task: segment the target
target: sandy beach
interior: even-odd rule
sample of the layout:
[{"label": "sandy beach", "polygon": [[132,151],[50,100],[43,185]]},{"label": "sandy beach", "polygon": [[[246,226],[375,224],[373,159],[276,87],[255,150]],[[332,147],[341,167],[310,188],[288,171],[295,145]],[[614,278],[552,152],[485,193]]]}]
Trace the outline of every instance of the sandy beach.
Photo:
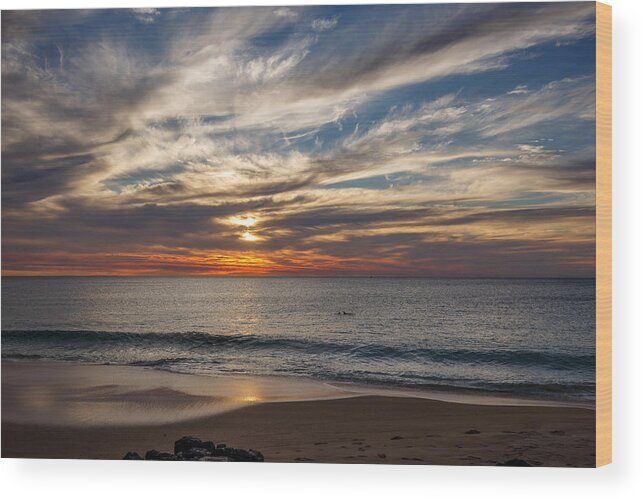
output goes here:
[{"label": "sandy beach", "polygon": [[[2,362],[2,457],[120,459],[128,450],[143,454],[150,449],[171,451],[174,441],[186,434],[236,447],[257,449],[263,453],[267,462],[304,462],[465,465],[493,465],[515,458],[522,459],[535,466],[564,466],[589,467],[594,465],[594,410],[578,407],[518,406],[451,402],[406,396],[360,394],[317,382],[301,381],[225,379],[173,374],[143,369],[108,366],[86,366],[31,362]],[[137,410],[147,415],[148,423],[138,416]]]}]

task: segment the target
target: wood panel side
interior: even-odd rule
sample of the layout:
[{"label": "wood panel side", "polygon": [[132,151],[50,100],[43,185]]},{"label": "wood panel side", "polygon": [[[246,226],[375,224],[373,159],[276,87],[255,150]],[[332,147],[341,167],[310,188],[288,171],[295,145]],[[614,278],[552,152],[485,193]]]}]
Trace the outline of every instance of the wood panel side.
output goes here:
[{"label": "wood panel side", "polygon": [[596,466],[601,466],[612,462],[612,264],[612,117],[612,10],[611,6],[596,2],[596,9],[596,364]]}]

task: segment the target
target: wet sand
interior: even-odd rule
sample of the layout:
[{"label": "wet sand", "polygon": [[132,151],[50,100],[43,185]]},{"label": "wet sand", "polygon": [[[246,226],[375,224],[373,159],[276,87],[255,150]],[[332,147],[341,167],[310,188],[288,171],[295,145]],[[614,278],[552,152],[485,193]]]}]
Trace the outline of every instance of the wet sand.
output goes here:
[{"label": "wet sand", "polygon": [[267,462],[294,462],[492,465],[514,458],[522,459],[535,466],[595,466],[595,412],[588,408],[473,404],[404,396],[361,394],[322,383],[255,378],[213,378],[174,374],[142,369],[101,366],[56,365],[34,362],[2,363],[2,457],[120,459],[128,450],[143,454],[150,449],[171,451],[175,440],[186,434],[236,447],[257,449],[263,453]]}]

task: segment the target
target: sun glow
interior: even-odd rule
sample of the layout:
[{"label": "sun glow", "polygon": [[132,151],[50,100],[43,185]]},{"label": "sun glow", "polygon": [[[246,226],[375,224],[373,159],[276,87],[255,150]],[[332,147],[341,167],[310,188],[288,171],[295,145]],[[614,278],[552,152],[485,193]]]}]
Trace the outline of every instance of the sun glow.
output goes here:
[{"label": "sun glow", "polygon": [[259,240],[259,237],[258,237],[253,234],[249,232],[244,232],[241,237],[242,240],[247,241],[253,242]]},{"label": "sun glow", "polygon": [[256,218],[252,217],[248,216],[250,217],[231,217],[229,220],[231,224],[238,225],[245,227],[250,227],[254,226],[257,222]]},{"label": "sun glow", "polygon": [[255,226],[258,221],[256,217],[249,215],[245,216],[236,216],[228,218],[227,222],[231,225],[237,226],[242,228],[242,232],[240,236],[239,236],[241,240],[248,242],[254,242],[262,239],[251,232],[251,228]]},{"label": "sun glow", "polygon": [[240,400],[244,402],[253,403],[258,402],[262,400],[260,396],[254,395],[245,395],[240,398]]}]

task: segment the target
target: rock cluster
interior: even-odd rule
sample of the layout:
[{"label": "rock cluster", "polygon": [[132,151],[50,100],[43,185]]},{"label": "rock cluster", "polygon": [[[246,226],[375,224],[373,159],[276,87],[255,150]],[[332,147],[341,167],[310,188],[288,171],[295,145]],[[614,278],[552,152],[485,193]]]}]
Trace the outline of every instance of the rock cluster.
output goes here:
[{"label": "rock cluster", "polygon": [[224,443],[216,444],[211,441],[203,441],[195,437],[189,436],[185,436],[175,442],[174,447],[174,453],[164,452],[156,450],[151,450],[147,451],[143,459],[137,452],[128,452],[122,459],[127,460],[179,461],[235,462],[263,462],[264,460],[262,453],[251,449],[247,450],[228,447]]}]

